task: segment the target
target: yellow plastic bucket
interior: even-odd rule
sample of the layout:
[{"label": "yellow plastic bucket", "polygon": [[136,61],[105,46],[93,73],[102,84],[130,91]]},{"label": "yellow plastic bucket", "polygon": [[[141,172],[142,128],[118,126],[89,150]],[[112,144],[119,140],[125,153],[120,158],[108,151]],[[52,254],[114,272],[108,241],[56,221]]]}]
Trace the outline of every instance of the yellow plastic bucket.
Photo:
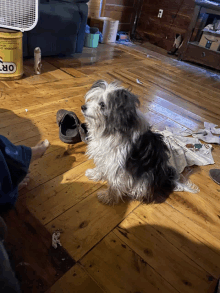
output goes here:
[{"label": "yellow plastic bucket", "polygon": [[22,77],[23,73],[23,55],[22,38],[23,36],[22,32],[15,31],[6,29],[0,29],[0,80],[6,80],[19,79]]}]

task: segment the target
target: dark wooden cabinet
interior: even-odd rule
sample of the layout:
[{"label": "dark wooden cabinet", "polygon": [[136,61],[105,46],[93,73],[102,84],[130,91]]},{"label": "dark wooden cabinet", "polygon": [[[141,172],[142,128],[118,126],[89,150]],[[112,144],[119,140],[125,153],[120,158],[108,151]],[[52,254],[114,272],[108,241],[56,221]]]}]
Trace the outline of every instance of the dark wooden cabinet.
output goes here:
[{"label": "dark wooden cabinet", "polygon": [[186,50],[185,55],[187,60],[202,64],[207,66],[212,67],[216,69],[220,69],[220,52],[213,51],[200,46],[195,43],[189,43]]},{"label": "dark wooden cabinet", "polygon": [[[220,3],[209,1],[196,0],[195,3],[196,5],[194,10],[194,14],[192,19],[183,44],[180,49],[179,60],[191,61],[211,67],[216,69],[220,69],[220,51],[215,51],[199,46],[199,42],[191,42],[192,37],[200,14],[209,14],[220,15]],[[201,32],[200,35],[201,37]]]}]

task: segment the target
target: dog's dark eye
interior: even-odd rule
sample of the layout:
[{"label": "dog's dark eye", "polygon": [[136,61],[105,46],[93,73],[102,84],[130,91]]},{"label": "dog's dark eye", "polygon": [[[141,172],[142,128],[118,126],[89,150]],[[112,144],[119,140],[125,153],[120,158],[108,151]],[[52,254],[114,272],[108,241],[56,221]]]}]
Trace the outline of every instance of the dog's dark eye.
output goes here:
[{"label": "dog's dark eye", "polygon": [[101,109],[104,109],[105,107],[105,106],[104,102],[100,102],[99,104]]}]

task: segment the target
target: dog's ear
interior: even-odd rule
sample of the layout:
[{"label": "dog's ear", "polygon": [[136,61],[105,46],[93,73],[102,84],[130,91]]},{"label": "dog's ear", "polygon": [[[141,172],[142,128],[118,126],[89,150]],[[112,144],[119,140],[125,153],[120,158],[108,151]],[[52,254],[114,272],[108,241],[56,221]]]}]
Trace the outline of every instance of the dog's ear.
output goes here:
[{"label": "dog's ear", "polygon": [[132,133],[133,130],[138,127],[138,117],[136,109],[140,103],[138,97],[133,94],[128,90],[124,89],[118,89],[109,93],[108,98],[108,115],[106,116],[107,122],[106,120],[109,133],[113,133],[117,131],[121,133],[126,134]]},{"label": "dog's ear", "polygon": [[85,100],[87,101],[94,98],[94,94],[95,92],[100,94],[102,92],[107,89],[108,83],[106,81],[102,80],[99,80],[95,82],[90,89],[86,94],[85,96]]},{"label": "dog's ear", "polygon": [[99,88],[103,88],[105,90],[107,86],[107,82],[104,80],[99,80],[95,82],[92,86],[90,90],[92,89]]}]

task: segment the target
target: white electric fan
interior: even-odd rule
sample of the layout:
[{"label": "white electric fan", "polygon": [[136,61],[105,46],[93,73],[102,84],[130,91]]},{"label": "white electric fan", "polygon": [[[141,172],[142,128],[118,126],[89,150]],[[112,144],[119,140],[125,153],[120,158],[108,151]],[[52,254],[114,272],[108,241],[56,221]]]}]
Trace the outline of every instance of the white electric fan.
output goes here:
[{"label": "white electric fan", "polygon": [[15,30],[21,31],[22,32],[32,30],[36,25],[38,21],[38,0],[0,0],[0,27]]}]

